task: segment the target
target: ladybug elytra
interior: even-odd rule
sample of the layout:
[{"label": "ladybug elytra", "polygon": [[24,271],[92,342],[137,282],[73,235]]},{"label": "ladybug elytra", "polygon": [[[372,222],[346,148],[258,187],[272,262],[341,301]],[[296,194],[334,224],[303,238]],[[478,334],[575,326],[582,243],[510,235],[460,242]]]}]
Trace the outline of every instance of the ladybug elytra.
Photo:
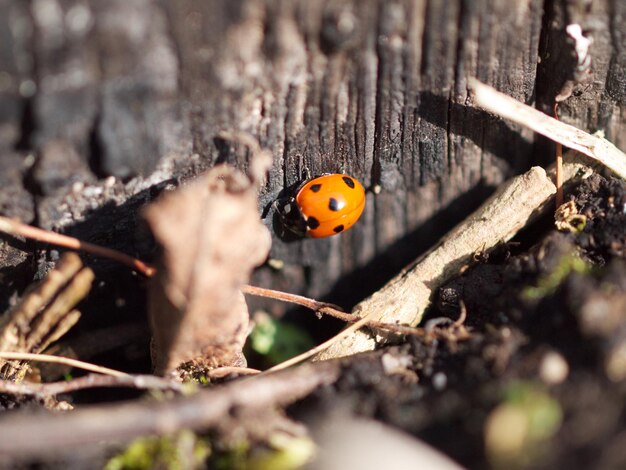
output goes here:
[{"label": "ladybug elytra", "polygon": [[291,231],[297,235],[321,238],[339,234],[350,228],[357,221],[364,210],[365,202],[365,191],[362,185],[356,179],[344,174],[327,174],[306,181],[297,191],[295,196],[278,206],[278,213],[283,224]]}]

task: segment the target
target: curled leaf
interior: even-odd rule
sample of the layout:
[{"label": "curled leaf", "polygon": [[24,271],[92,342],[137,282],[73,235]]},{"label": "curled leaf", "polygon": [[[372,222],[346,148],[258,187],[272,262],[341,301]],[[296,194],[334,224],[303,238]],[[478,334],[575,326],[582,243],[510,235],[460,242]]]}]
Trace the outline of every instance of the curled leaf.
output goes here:
[{"label": "curled leaf", "polygon": [[163,197],[146,209],[145,216],[163,250],[162,265],[151,289],[149,310],[153,332],[153,361],[157,373],[168,373],[187,362],[203,368],[246,365],[241,351],[248,332],[248,310],[239,287],[247,281],[252,269],[264,261],[269,253],[271,237],[261,222],[257,209],[256,187],[245,175],[230,167],[221,164],[190,184]]}]

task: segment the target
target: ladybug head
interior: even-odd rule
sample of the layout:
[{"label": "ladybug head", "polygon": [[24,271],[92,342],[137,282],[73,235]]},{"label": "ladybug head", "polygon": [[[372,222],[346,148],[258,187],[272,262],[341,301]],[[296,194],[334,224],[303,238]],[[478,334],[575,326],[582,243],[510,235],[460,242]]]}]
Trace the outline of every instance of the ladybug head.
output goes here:
[{"label": "ladybug head", "polygon": [[307,233],[307,225],[294,198],[291,197],[277,199],[273,204],[275,217],[273,223],[275,231],[283,241],[291,241],[303,238]]}]

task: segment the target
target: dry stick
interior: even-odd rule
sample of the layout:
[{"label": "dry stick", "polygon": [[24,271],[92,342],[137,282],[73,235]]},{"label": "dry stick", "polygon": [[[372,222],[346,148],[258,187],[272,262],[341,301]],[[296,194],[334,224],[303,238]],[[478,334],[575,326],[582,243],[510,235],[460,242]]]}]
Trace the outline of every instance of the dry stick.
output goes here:
[{"label": "dry stick", "polygon": [[315,311],[320,311],[323,309],[329,309],[329,314],[334,315],[334,311],[338,314],[337,318],[343,319],[345,321],[352,321],[341,317],[348,317],[351,315],[342,312],[338,306],[332,304],[321,302],[302,296],[265,288],[249,285],[244,285],[241,289],[243,293],[252,295],[259,296],[292,303],[303,306]]},{"label": "dry stick", "polygon": [[134,375],[114,376],[94,374],[90,374],[85,376],[70,380],[43,384],[26,382],[18,383],[7,381],[0,381],[0,393],[7,393],[19,395],[46,396],[50,396],[91,388],[114,387],[126,387],[138,389],[165,390],[172,390],[180,393],[184,393],[184,385],[178,382],[151,375]]},{"label": "dry stick", "polygon": [[[401,335],[410,335],[419,337],[436,336],[434,332],[419,328],[382,322],[371,319],[375,311],[364,317],[346,313],[338,310],[329,304],[317,301],[306,297],[254,286],[244,285],[242,289],[243,293],[271,298],[304,306],[320,313],[324,313],[346,322],[353,324],[325,342],[301,354],[276,365],[265,372],[271,372],[283,369],[304,361],[323,352],[334,344],[349,336],[353,332],[365,326]],[[462,325],[466,317],[466,310],[463,303],[460,318],[453,323],[453,327],[458,328]]]},{"label": "dry stick", "polygon": [[496,90],[472,78],[468,82],[470,88],[474,93],[475,104],[483,109],[527,127],[544,136],[571,149],[576,150],[598,161],[613,171],[622,178],[626,178],[626,155],[610,142],[598,136],[589,134],[575,127],[559,121]]},{"label": "dry stick", "polygon": [[107,248],[71,237],[31,226],[10,218],[0,216],[0,231],[7,233],[14,236],[19,236],[75,250],[80,250],[117,261],[138,271],[147,277],[151,277],[156,273],[156,269],[152,266],[137,259],[113,249]]},{"label": "dry stick", "polygon": [[[556,182],[555,180],[556,188],[556,206],[557,210],[564,202],[563,185],[563,162],[562,143],[556,142],[555,152],[556,154]],[[554,118],[558,121],[558,102],[555,102],[554,107]]]},{"label": "dry stick", "polygon": [[236,374],[241,375],[256,375],[261,373],[261,370],[246,367],[230,366],[223,366],[208,371],[207,374],[210,379],[218,379],[223,378],[227,376]]},{"label": "dry stick", "polygon": [[[339,307],[329,303],[321,302],[306,297],[275,290],[248,285],[245,285],[240,289],[246,294],[264,297],[300,305],[310,309],[320,314],[326,314],[342,321],[349,323],[353,323],[362,319],[354,314],[343,312]],[[370,320],[365,324],[369,327],[384,330],[401,335],[409,335],[421,337],[427,333],[421,328],[416,328],[403,325],[385,323],[374,320]]]},{"label": "dry stick", "polygon": [[89,363],[65,357],[43,354],[39,354],[19,352],[0,352],[0,359],[11,360],[22,360],[44,362],[63,364],[69,366],[116,377],[129,377],[130,375],[123,372]]},{"label": "dry stick", "polygon": [[[542,208],[556,192],[555,186],[542,167],[534,167],[526,173],[507,181],[475,212],[450,232],[434,247],[412,265],[408,267],[377,292],[357,305],[352,313],[359,316],[388,323],[401,323],[413,326],[419,323],[435,292],[443,283],[458,273],[463,266],[470,262],[476,252],[488,250],[502,242],[508,241],[523,227],[540,214]],[[337,342],[314,358],[320,360],[344,356],[375,349],[376,339],[367,333],[360,331]],[[578,163],[569,163],[564,166],[565,179],[569,179],[585,166]]]},{"label": "dry stick", "polygon": [[355,332],[368,323],[375,312],[369,312],[371,313],[363,317],[325,342],[313,348],[308,351],[276,365],[267,370],[266,372],[271,372],[285,369],[291,366],[304,361],[325,351],[333,345],[347,337],[351,334]]},{"label": "dry stick", "polygon": [[131,402],[94,406],[86,406],[71,413],[55,414],[14,414],[0,417],[0,428],[7,430],[0,440],[0,457],[31,458],[62,452],[75,452],[76,446],[92,444],[100,444],[104,441],[123,442],[140,435],[173,433],[182,429],[200,430],[221,424],[232,417],[233,410],[242,409],[252,410],[287,405],[307,395],[316,388],[335,382],[340,375],[340,362],[327,362],[322,364],[310,364],[277,373],[257,376],[199,392],[189,397],[180,397],[167,401],[149,401],[139,400]]}]

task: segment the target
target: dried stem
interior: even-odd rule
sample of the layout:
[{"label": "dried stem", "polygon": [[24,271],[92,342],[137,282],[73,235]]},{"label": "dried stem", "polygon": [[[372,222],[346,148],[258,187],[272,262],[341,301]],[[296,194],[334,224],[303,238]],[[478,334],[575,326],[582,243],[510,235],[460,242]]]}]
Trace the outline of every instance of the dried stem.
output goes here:
[{"label": "dried stem", "polygon": [[[301,305],[311,309],[321,314],[327,314],[337,319],[353,324],[332,338],[310,350],[272,367],[267,372],[281,370],[306,360],[321,353],[353,332],[365,326],[390,333],[407,336],[428,337],[441,337],[445,339],[466,339],[468,335],[461,335],[457,336],[444,332],[440,334],[433,329],[426,329],[382,322],[371,318],[373,314],[365,317],[361,317],[338,310],[333,305],[317,301],[306,297],[254,286],[243,285],[242,292],[252,295],[256,295]],[[466,318],[466,310],[464,305],[461,305],[461,317],[451,325],[456,329],[461,328]]]},{"label": "dried stem", "polygon": [[589,134],[575,127],[559,121],[486,85],[475,79],[469,79],[469,87],[474,93],[475,104],[479,107],[507,119],[527,127],[542,135],[571,149],[576,150],[598,161],[613,171],[622,178],[626,178],[626,155],[610,142],[598,136]]},{"label": "dried stem", "polygon": [[[20,353],[41,353],[52,343],[65,334],[80,319],[80,313],[73,308],[89,293],[94,277],[92,270],[83,266],[80,258],[75,252],[64,253],[55,267],[39,282],[35,284],[26,292],[18,303],[5,314],[0,322],[0,350],[13,354]],[[21,381],[28,368],[23,362],[5,361],[0,358],[0,378]]]},{"label": "dried stem", "polygon": [[[557,210],[564,202],[563,185],[563,154],[562,145],[560,142],[556,142],[555,150],[556,156],[556,166],[555,171],[556,179],[555,183],[556,187],[556,206]],[[558,101],[554,105],[554,118],[558,121]]]},{"label": "dried stem", "polygon": [[156,269],[152,266],[137,259],[113,249],[82,241],[76,238],[34,227],[6,217],[0,216],[0,231],[4,232],[13,236],[22,237],[74,250],[84,251],[89,253],[116,261],[138,271],[147,277],[151,277],[156,273]]},{"label": "dried stem", "polygon": [[269,372],[285,369],[291,366],[304,361],[321,353],[326,350],[334,344],[340,341],[358,330],[363,326],[367,325],[374,313],[373,311],[370,314],[360,319],[343,330],[336,335],[325,342],[313,348],[308,351],[276,365],[266,371]]},{"label": "dried stem", "polygon": [[22,414],[7,415],[0,419],[0,427],[11,432],[5,432],[0,440],[0,454],[4,457],[23,457],[30,458],[64,451],[75,452],[76,446],[96,444],[111,440],[122,441],[141,435],[172,433],[182,429],[200,430],[221,424],[233,417],[233,410],[244,410],[265,409],[289,404],[305,396],[318,387],[330,384],[337,380],[341,370],[339,362],[327,362],[323,364],[310,364],[277,373],[260,375],[207,390],[202,390],[192,396],[180,397],[166,401],[153,401],[139,400],[131,402],[84,407],[71,413],[42,415]]},{"label": "dried stem", "polygon": [[224,366],[209,370],[207,374],[210,379],[218,379],[223,378],[229,375],[233,375],[235,374],[244,376],[252,375],[256,375],[262,372],[261,370],[250,368],[244,367],[228,366]]},{"label": "dried stem", "polygon": [[69,366],[116,377],[129,377],[129,374],[123,372],[89,363],[65,357],[43,354],[39,354],[20,352],[0,352],[0,359],[24,361],[31,361],[55,363],[67,365]]},{"label": "dried stem", "polygon": [[[329,303],[321,302],[305,297],[280,291],[248,285],[244,285],[241,290],[246,294],[259,296],[292,303],[306,307],[320,314],[326,314],[342,321],[349,323],[353,323],[361,320],[361,317],[345,312],[335,305]],[[424,330],[420,328],[416,328],[408,326],[382,322],[371,319],[362,325],[401,335],[408,335],[421,337],[425,336]]]},{"label": "dried stem", "polygon": [[[269,298],[300,305],[315,311],[321,311],[325,309],[341,314],[342,313],[349,318],[350,314],[343,313],[339,306],[332,304],[321,302],[306,297],[275,290],[248,285],[245,285],[240,289],[246,294]],[[342,319],[344,318],[336,317]]]},{"label": "dried stem", "polygon": [[0,393],[8,393],[17,395],[50,396],[91,388],[114,387],[128,387],[142,390],[146,389],[159,390],[171,390],[179,393],[183,393],[185,387],[180,382],[174,381],[151,375],[122,375],[114,376],[108,375],[90,374],[85,376],[70,380],[43,384],[37,383],[16,383],[8,381],[0,381]]}]

